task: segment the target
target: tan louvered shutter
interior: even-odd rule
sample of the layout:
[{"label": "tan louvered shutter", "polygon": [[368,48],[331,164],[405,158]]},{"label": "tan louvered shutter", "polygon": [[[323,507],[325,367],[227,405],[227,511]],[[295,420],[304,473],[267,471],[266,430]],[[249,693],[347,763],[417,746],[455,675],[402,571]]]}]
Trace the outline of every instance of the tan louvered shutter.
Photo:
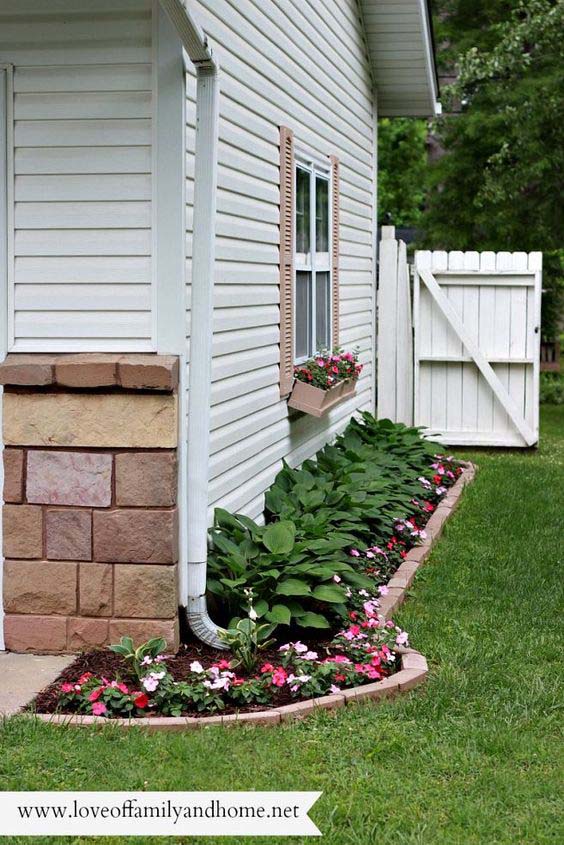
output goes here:
[{"label": "tan louvered shutter", "polygon": [[291,392],[293,381],[293,292],[294,220],[294,148],[293,131],[286,127],[280,127],[280,134],[280,394],[282,398],[287,397]]},{"label": "tan louvered shutter", "polygon": [[332,200],[331,215],[331,224],[332,240],[331,257],[332,279],[332,343],[333,347],[339,346],[339,261],[340,239],[340,188],[339,159],[333,155],[330,157],[331,167]]}]

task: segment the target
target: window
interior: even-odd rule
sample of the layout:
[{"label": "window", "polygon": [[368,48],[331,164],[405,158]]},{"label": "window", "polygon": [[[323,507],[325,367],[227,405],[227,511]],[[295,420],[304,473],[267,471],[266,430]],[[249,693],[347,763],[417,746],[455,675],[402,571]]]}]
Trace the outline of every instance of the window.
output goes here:
[{"label": "window", "polygon": [[295,239],[294,270],[294,362],[298,363],[310,357],[316,352],[331,347],[331,298],[330,199],[330,187],[331,169],[329,160],[325,168],[304,158],[300,158],[295,164],[295,219],[294,223]]},{"label": "window", "polygon": [[283,125],[280,129],[280,395],[284,398],[291,393],[294,380],[294,364],[303,361],[321,349],[339,345],[339,159],[334,155],[315,159],[294,151],[294,133]]}]

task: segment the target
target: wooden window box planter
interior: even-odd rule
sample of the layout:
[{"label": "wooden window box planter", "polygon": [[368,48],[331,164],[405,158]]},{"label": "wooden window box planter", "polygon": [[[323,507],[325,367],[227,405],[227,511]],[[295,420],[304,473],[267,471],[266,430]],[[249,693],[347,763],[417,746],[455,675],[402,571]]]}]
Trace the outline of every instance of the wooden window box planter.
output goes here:
[{"label": "wooden window box planter", "polygon": [[288,406],[316,417],[322,417],[332,408],[356,394],[356,380],[347,379],[326,390],[314,386],[301,381],[295,381],[288,402]]}]

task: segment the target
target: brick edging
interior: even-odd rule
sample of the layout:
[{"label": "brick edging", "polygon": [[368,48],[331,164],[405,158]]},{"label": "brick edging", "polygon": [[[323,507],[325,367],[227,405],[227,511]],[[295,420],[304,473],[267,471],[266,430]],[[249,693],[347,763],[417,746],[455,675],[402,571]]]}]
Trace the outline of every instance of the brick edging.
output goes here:
[{"label": "brick edging", "polygon": [[[335,694],[302,701],[268,710],[202,717],[143,717],[131,719],[118,718],[109,720],[103,717],[87,715],[51,714],[33,714],[34,718],[51,724],[75,727],[86,727],[98,724],[112,724],[123,728],[138,727],[153,730],[181,731],[215,725],[247,724],[272,725],[305,717],[317,708],[334,709],[359,701],[387,698],[412,689],[423,683],[428,673],[428,665],[425,657],[413,649],[398,649],[401,659],[401,671],[380,681],[347,689]],[[439,505],[425,527],[428,536],[424,541],[409,552],[405,560],[388,583],[390,592],[380,600],[381,614],[388,620],[402,602],[415,576],[416,571],[422,566],[442,532],[444,524],[456,507],[464,487],[474,479],[476,468],[472,463],[462,461],[463,473]]]}]

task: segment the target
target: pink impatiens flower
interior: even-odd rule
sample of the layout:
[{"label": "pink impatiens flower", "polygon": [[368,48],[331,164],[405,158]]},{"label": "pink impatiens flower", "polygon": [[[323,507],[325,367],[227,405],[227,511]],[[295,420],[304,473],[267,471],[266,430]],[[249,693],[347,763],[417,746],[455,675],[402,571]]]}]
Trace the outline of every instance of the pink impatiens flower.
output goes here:
[{"label": "pink impatiens flower", "polygon": [[92,711],[93,715],[97,716],[101,716],[107,714],[107,708],[103,702],[96,701],[92,706]]},{"label": "pink impatiens flower", "polygon": [[356,549],[351,549],[349,553],[350,555],[351,556],[356,557],[360,557],[360,552]]},{"label": "pink impatiens flower", "polygon": [[272,684],[278,687],[282,687],[285,683],[287,678],[287,673],[282,667],[278,667],[272,674]]},{"label": "pink impatiens flower", "polygon": [[381,585],[378,587],[378,591],[381,596],[386,596],[389,592],[389,588],[385,585]]},{"label": "pink impatiens flower", "polygon": [[66,693],[71,692],[73,691],[74,687],[75,686],[71,683],[65,682],[66,683],[62,683],[60,688],[62,692]]}]

